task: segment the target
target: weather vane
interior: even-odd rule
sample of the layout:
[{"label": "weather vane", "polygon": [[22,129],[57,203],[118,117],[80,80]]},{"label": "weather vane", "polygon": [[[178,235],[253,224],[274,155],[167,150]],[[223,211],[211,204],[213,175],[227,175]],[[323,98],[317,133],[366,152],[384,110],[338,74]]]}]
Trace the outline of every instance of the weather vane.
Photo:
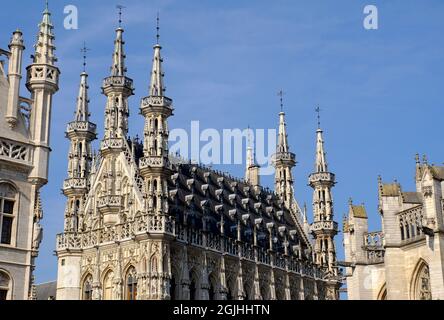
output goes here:
[{"label": "weather vane", "polygon": [[285,94],[283,90],[281,89],[278,93],[279,98],[280,96],[280,104],[281,112],[283,112],[283,98],[284,94]]},{"label": "weather vane", "polygon": [[320,114],[321,110],[319,106],[317,106],[315,110],[316,114],[317,112],[318,129],[320,129],[320,124],[321,126],[320,119]]},{"label": "weather vane", "polygon": [[83,48],[80,50],[83,55],[83,72],[86,72],[86,57],[87,59],[86,53],[91,50],[90,49],[86,47],[86,42],[84,42]]},{"label": "weather vane", "polygon": [[121,27],[122,21],[122,10],[126,8],[127,7],[125,7],[121,5],[117,5],[116,7],[119,11],[119,27]]}]

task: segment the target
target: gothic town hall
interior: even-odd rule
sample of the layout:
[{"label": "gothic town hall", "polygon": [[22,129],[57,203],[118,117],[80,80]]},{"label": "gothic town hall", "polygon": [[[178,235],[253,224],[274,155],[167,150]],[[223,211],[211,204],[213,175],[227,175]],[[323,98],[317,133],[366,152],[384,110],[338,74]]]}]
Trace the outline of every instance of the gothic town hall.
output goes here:
[{"label": "gothic town hall", "polygon": [[[172,156],[168,152],[169,119],[174,113],[173,100],[166,95],[160,42],[154,45],[149,91],[140,100],[139,110],[145,121],[142,140],[130,139],[128,134],[130,106],[134,92],[134,84],[125,65],[124,29],[120,26],[116,29],[110,72],[103,80],[102,91],[106,98],[104,109],[104,132],[98,133],[95,124],[90,121],[87,72],[81,72],[78,98],[71,101],[76,116],[67,124],[66,135],[70,145],[66,180],[60,181],[66,200],[63,231],[56,237],[56,253],[58,258],[57,299],[109,300],[182,299],[188,300],[263,299],[294,300],[339,298],[340,276],[337,265],[334,238],[338,231],[333,212],[332,188],[335,184],[335,175],[328,170],[321,127],[316,131],[315,168],[308,181],[313,190],[313,224],[308,223],[306,210],[301,210],[294,195],[292,170],[296,163],[295,154],[290,151],[284,112],[279,113],[279,134],[273,162],[275,169],[275,191],[260,186],[260,168],[256,162],[252,148],[247,149],[246,177],[237,179],[228,174]],[[33,259],[37,255],[42,214],[39,190],[46,182],[50,151],[48,137],[53,94],[58,90],[58,71],[54,43],[55,37],[50,12],[46,9],[40,24],[33,64],[28,67],[27,87],[32,98],[22,98],[19,93],[23,47],[20,31],[15,32],[9,45],[10,51],[3,51],[9,61],[8,73],[0,65],[0,221],[1,233],[0,256],[0,292],[6,298],[24,299],[33,296],[32,283]],[[99,150],[94,151],[91,144],[99,138]]]}]

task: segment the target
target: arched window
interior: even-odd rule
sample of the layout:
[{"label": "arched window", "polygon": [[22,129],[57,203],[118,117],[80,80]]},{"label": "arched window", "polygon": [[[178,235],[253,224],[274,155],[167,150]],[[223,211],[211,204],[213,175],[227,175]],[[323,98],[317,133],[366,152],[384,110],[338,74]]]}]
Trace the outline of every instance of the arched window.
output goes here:
[{"label": "arched window", "polygon": [[174,275],[173,274],[170,280],[170,300],[176,300],[176,280]]},{"label": "arched window", "polygon": [[197,278],[195,272],[191,271],[190,270],[189,277],[190,281],[189,292],[190,296],[190,300],[198,300],[198,292],[197,287],[198,283]]},{"label": "arched window", "polygon": [[208,291],[209,300],[217,300],[217,287],[218,289],[217,282],[217,276],[215,272],[212,272],[209,277],[209,293]]},{"label": "arched window", "polygon": [[196,300],[196,285],[194,279],[191,279],[190,286],[189,285],[189,290],[190,300]]},{"label": "arched window", "polygon": [[103,285],[103,300],[112,300],[113,298],[113,282],[114,274],[111,270],[107,272],[104,278]]},{"label": "arched window", "polygon": [[137,300],[137,275],[136,271],[134,267],[132,267],[128,270],[126,278],[126,300]]},{"label": "arched window", "polygon": [[3,300],[10,300],[11,298],[11,280],[9,276],[9,275],[4,272],[0,271],[0,301]]},{"label": "arched window", "polygon": [[12,245],[16,242],[14,240],[15,234],[14,229],[15,223],[16,201],[16,197],[17,193],[14,187],[6,183],[2,183],[0,186],[0,232],[1,230],[0,239],[0,244]]},{"label": "arched window", "polygon": [[418,269],[417,273],[416,274],[416,278],[414,284],[414,299],[417,300],[431,300],[432,298],[431,292],[430,277],[429,269],[428,265],[424,262],[422,262]]},{"label": "arched window", "polygon": [[82,300],[92,300],[92,276],[89,274],[85,279],[83,283],[82,298]]}]

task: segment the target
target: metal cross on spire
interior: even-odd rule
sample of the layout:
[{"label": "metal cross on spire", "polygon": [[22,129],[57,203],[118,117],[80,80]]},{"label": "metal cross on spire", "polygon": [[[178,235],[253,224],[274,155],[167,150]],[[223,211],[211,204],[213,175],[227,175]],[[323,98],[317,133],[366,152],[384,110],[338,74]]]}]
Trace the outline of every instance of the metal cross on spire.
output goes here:
[{"label": "metal cross on spire", "polygon": [[159,12],[157,12],[156,25],[156,36],[157,44],[159,44],[160,34],[160,21]]},{"label": "metal cross on spire", "polygon": [[318,129],[320,129],[321,125],[320,118],[320,114],[321,110],[319,106],[318,105],[315,109],[316,114],[317,112],[317,117]]},{"label": "metal cross on spire", "polygon": [[83,72],[86,72],[86,57],[87,59],[86,53],[91,50],[90,49],[86,47],[86,42],[84,42],[83,48],[80,49],[81,53],[83,53]]},{"label": "metal cross on spire", "polygon": [[121,5],[117,5],[116,8],[120,11],[118,12],[119,16],[119,28],[121,27],[122,21],[122,10],[126,8],[127,7],[125,7]]},{"label": "metal cross on spire", "polygon": [[283,105],[284,107],[283,101],[283,97],[285,94],[285,93],[282,89],[278,92],[278,96],[280,97],[280,104],[281,112],[283,112]]},{"label": "metal cross on spire", "polygon": [[47,11],[49,8],[49,1],[47,0],[45,2],[45,7]]}]

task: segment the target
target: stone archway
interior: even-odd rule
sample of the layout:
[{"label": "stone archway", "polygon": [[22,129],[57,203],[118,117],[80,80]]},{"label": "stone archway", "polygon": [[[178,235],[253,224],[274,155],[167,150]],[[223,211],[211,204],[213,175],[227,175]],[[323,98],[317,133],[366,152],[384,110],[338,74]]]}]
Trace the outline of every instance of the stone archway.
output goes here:
[{"label": "stone archway", "polygon": [[431,286],[429,265],[422,259],[420,259],[417,264],[413,273],[411,282],[410,299],[413,300],[432,300]]}]

